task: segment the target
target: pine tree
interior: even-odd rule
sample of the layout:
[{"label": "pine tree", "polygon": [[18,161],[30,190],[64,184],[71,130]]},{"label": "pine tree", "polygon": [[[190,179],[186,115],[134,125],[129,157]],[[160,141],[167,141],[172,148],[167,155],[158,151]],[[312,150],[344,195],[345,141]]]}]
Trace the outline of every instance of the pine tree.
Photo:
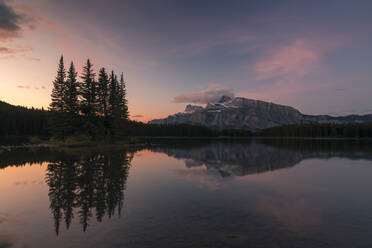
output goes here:
[{"label": "pine tree", "polygon": [[83,68],[83,72],[81,77],[83,81],[82,81],[80,85],[81,105],[81,111],[85,116],[90,117],[94,117],[96,114],[96,91],[95,74],[93,71],[92,65],[89,59],[88,59],[86,64]]},{"label": "pine tree", "polygon": [[109,79],[108,75],[105,70],[105,68],[101,68],[99,72],[98,84],[97,95],[99,106],[98,110],[99,114],[105,118],[105,120],[108,116],[109,95]]},{"label": "pine tree", "polygon": [[108,110],[109,116],[109,133],[111,137],[112,138],[116,138],[119,136],[120,130],[120,105],[119,86],[116,75],[115,76],[114,71],[112,71],[110,77],[110,82],[109,86],[110,90],[109,101],[109,112]]},{"label": "pine tree", "polygon": [[78,114],[79,107],[78,100],[78,96],[77,85],[78,87],[77,78],[77,73],[74,66],[73,62],[72,61],[68,72],[66,83],[66,90],[64,95],[64,99],[66,106],[66,111],[74,115]]},{"label": "pine tree", "polygon": [[122,72],[121,75],[119,87],[120,108],[120,110],[122,119],[127,121],[129,118],[128,108],[127,104],[126,93],[126,87],[123,74]]},{"label": "pine tree", "polygon": [[62,138],[62,139],[66,137],[66,129],[65,116],[66,106],[65,102],[66,82],[66,71],[64,65],[63,56],[61,56],[58,67],[56,79],[53,82],[53,87],[51,97],[50,109],[52,112],[50,119],[50,130],[54,136],[58,138]]},{"label": "pine tree", "polygon": [[60,59],[56,77],[54,81],[53,82],[53,87],[51,97],[50,110],[57,112],[64,112],[65,110],[64,98],[65,86],[66,71],[64,66],[63,55],[62,55]]},{"label": "pine tree", "polygon": [[110,76],[109,89],[110,87],[109,104],[109,114],[111,119],[117,119],[119,115],[120,117],[119,104],[119,99],[118,84],[116,74],[115,76],[114,71],[112,71]]}]

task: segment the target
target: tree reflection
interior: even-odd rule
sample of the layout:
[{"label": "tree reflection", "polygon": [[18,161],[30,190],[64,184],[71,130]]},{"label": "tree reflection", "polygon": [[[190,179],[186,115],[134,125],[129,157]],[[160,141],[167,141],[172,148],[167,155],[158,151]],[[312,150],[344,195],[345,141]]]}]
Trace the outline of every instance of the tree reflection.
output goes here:
[{"label": "tree reflection", "polygon": [[85,232],[94,213],[97,221],[100,223],[106,214],[110,218],[116,213],[120,216],[124,200],[124,191],[129,170],[132,154],[121,151],[122,152],[100,153],[91,153],[78,156],[66,156],[58,161],[50,162],[47,168],[46,179],[49,189],[50,208],[54,218],[56,235],[59,234],[61,220],[65,223],[68,230],[75,213],[78,217],[84,231]]}]

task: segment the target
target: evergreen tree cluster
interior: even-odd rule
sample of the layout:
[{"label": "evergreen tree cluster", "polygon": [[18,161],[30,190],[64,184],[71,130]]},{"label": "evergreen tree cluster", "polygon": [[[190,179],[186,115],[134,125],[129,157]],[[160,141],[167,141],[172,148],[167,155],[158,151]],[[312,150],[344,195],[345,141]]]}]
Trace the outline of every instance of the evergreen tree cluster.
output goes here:
[{"label": "evergreen tree cluster", "polygon": [[105,68],[101,68],[97,77],[93,69],[93,65],[89,59],[83,67],[82,74],[78,82],[78,74],[73,63],[71,63],[67,72],[64,63],[63,56],[60,57],[56,78],[53,82],[53,88],[51,98],[50,108],[52,115],[50,126],[52,133],[56,138],[63,139],[70,136],[83,135],[87,135],[93,138],[118,138],[127,134],[126,131],[129,118],[126,96],[126,84],[122,73],[119,81],[113,70],[109,75]]}]

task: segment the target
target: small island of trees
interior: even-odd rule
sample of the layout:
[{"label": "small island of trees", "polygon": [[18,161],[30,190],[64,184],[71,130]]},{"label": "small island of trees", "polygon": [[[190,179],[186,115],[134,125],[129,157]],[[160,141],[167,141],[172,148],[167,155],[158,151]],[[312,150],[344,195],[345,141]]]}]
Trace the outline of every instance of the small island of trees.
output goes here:
[{"label": "small island of trees", "polygon": [[119,79],[113,70],[109,75],[104,68],[100,68],[97,81],[92,62],[88,59],[82,70],[81,82],[78,81],[78,75],[72,61],[67,72],[64,63],[63,56],[60,57],[56,78],[53,82],[53,87],[50,106],[51,115],[50,122],[50,130],[53,136],[57,139],[65,139],[68,137],[80,136],[84,135],[88,137],[95,138],[115,139],[127,135],[129,116],[126,95],[126,83],[122,72]]}]

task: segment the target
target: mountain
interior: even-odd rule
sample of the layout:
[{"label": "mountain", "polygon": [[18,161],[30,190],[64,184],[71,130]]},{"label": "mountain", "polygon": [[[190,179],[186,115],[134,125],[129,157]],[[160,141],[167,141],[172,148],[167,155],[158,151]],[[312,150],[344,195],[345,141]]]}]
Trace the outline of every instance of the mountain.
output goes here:
[{"label": "mountain", "polygon": [[324,123],[357,123],[372,122],[372,114],[368,115],[351,115],[339,117],[335,117],[327,115],[307,115],[303,114],[298,110],[292,107],[258,100],[249,99],[241,97],[232,98],[228,96],[222,96],[220,100],[216,103],[208,103],[206,107],[187,105],[185,111],[171,115],[163,119],[156,119],[149,122],[151,124],[184,124],[199,125],[221,130],[224,129],[245,129],[255,131],[276,126],[284,125],[297,124]]}]

